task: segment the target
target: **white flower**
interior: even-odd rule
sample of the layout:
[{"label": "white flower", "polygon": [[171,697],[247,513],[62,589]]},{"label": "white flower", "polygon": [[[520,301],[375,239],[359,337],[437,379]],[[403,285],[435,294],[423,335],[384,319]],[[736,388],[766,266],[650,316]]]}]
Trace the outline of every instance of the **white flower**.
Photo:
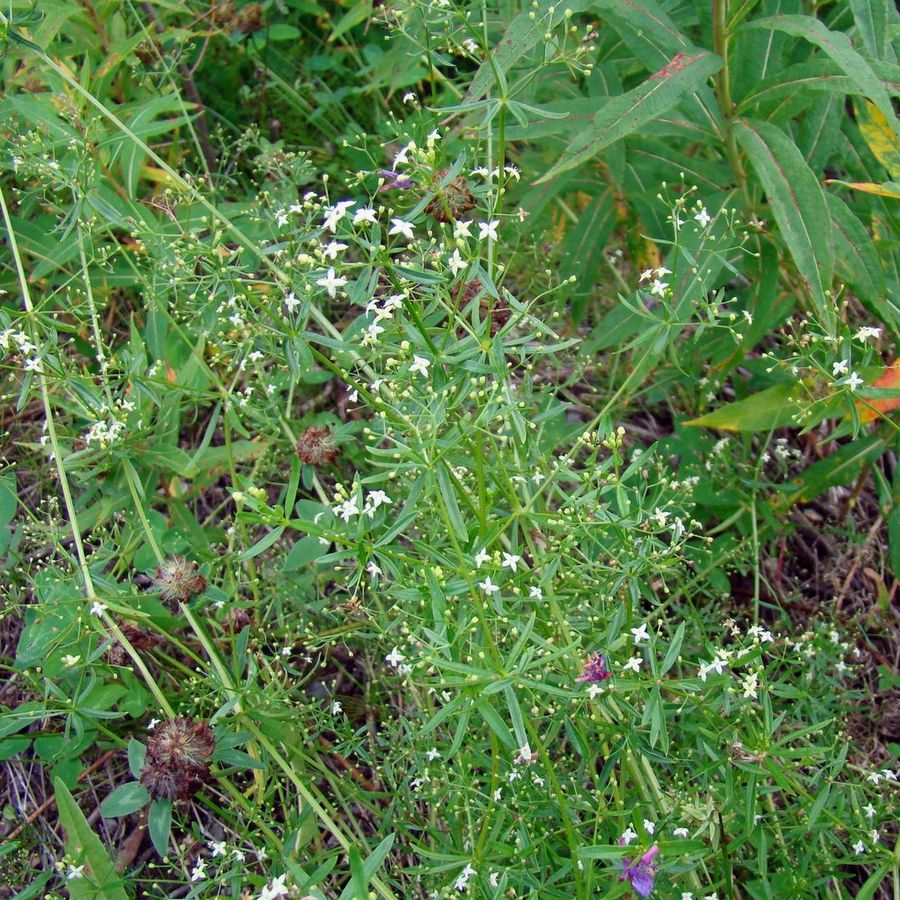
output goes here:
[{"label": "white flower", "polygon": [[62,657],[62,661],[67,667],[71,667],[77,664],[82,657],[79,655],[67,655]]},{"label": "white flower", "polygon": [[702,228],[706,228],[712,218],[709,214],[705,208],[701,208],[701,209],[694,217],[695,221],[699,223]]},{"label": "white flower", "polygon": [[664,266],[660,266],[655,269],[655,273],[657,278],[661,279],[668,274],[672,274],[672,270],[671,270]]},{"label": "white flower", "polygon": [[469,864],[467,864],[456,880],[454,887],[457,891],[462,892],[467,891],[467,886],[470,879],[477,874],[475,869]]},{"label": "white flower", "polygon": [[152,730],[159,724],[161,720],[157,718],[153,717],[147,724],[147,729]]},{"label": "white flower", "polygon": [[622,835],[621,835],[619,843],[623,846],[629,846],[638,836],[637,831],[636,833],[630,825]]},{"label": "white flower", "polygon": [[875,807],[871,804],[867,804],[863,809],[866,818],[871,819],[875,817],[876,811]]},{"label": "white flower", "polygon": [[645,818],[643,821],[644,828],[651,837],[655,832],[655,823]]},{"label": "white flower", "polygon": [[436,747],[432,747],[426,754],[426,759],[430,762],[440,758],[441,754]]},{"label": "white flower", "polygon": [[77,866],[69,865],[67,869],[66,876],[67,880],[73,880],[85,877],[84,874],[85,863]]},{"label": "white flower", "polygon": [[356,497],[352,497],[347,500],[332,507],[333,513],[341,518],[345,523],[349,521],[351,517],[360,513],[357,503]]},{"label": "white flower", "polygon": [[630,629],[633,636],[634,644],[639,645],[642,641],[649,640],[649,635],[647,625],[648,624],[644,623],[637,628]]},{"label": "white flower", "polygon": [[401,663],[405,660],[405,656],[400,653],[399,648],[395,646],[390,653],[385,657],[385,661],[391,666],[396,668]]},{"label": "white flower", "polygon": [[877,327],[867,326],[863,326],[855,333],[854,338],[858,340],[864,341],[868,339],[877,339],[881,334],[882,329]]},{"label": "white flower", "polygon": [[402,101],[404,104],[415,103],[417,99],[416,94],[412,92],[407,92],[402,96]]},{"label": "white flower", "polygon": [[499,887],[499,872],[491,872],[489,875],[489,883],[492,888],[496,888]]},{"label": "white flower", "polygon": [[536,760],[537,755],[531,751],[530,744],[526,743],[518,750],[518,754],[513,762],[518,765],[530,765]]},{"label": "white flower", "polygon": [[489,576],[482,582],[480,582],[478,586],[489,596],[500,591],[500,587],[494,584],[493,584]]},{"label": "white flower", "polygon": [[757,699],[758,695],[758,679],[759,677],[757,672],[750,672],[741,681],[743,697],[747,699]]},{"label": "white flower", "polygon": [[289,891],[286,885],[286,874],[282,874],[270,882],[264,887],[259,896],[258,900],[278,900],[278,898],[288,895]]},{"label": "white flower", "polygon": [[343,709],[340,701],[335,701],[331,703],[330,711],[332,716],[336,716],[342,713]]},{"label": "white flower", "polygon": [[414,354],[413,361],[410,365],[409,370],[412,373],[420,374],[423,376],[427,376],[429,367],[432,363],[426,358]]},{"label": "white flower", "polygon": [[316,281],[317,285],[325,287],[328,294],[332,299],[336,297],[336,289],[342,287],[347,284],[347,279],[343,277],[336,277],[334,268],[330,267],[327,271],[326,275]]},{"label": "white flower", "polygon": [[284,304],[287,309],[288,313],[292,313],[297,306],[301,304],[302,301],[298,299],[293,292],[289,292],[284,299]]},{"label": "white flower", "polygon": [[450,258],[448,264],[449,267],[454,276],[456,276],[468,267],[468,264],[460,255],[458,248],[456,248]]},{"label": "white flower", "polygon": [[413,224],[399,218],[392,218],[391,222],[391,226],[388,232],[389,235],[401,234],[409,240],[414,240]]},{"label": "white flower", "polygon": [[370,207],[362,207],[354,213],[352,221],[354,225],[365,223],[375,224],[377,221],[377,214],[376,210]]},{"label": "white flower", "polygon": [[845,375],[849,372],[849,362],[846,360],[840,360],[832,363],[832,375],[835,377]]},{"label": "white flower", "polygon": [[487,223],[478,223],[479,234],[478,236],[479,240],[483,240],[487,239],[496,240],[498,239],[497,229],[500,223],[499,220],[493,220]]},{"label": "white flower", "polygon": [[653,276],[653,269],[642,270],[639,279],[640,282],[643,282],[652,278]]},{"label": "white flower", "polygon": [[652,284],[649,292],[662,298],[664,295],[666,290],[669,286],[667,282],[663,282],[659,279],[655,279]]},{"label": "white flower", "polygon": [[643,661],[641,657],[633,655],[623,667],[623,671],[631,671],[638,673],[641,665]]},{"label": "white flower", "polygon": [[322,226],[333,233],[336,231],[337,223],[344,218],[349,208],[355,205],[355,201],[342,201],[332,206],[328,207],[324,210],[325,214]]},{"label": "white flower", "polygon": [[212,841],[209,845],[212,857],[215,858],[220,856],[224,856],[227,854],[226,841]]},{"label": "white flower", "polygon": [[39,357],[34,357],[26,360],[24,364],[24,369],[27,371],[31,371],[40,372],[42,367],[41,361]]},{"label": "white flower", "polygon": [[333,261],[342,250],[347,249],[348,245],[337,241],[330,241],[323,249],[323,255],[327,258]]},{"label": "white flower", "polygon": [[376,508],[381,505],[391,505],[393,500],[381,489],[368,492],[367,501],[370,503]]},{"label": "white flower", "polygon": [[472,221],[467,221],[458,220],[454,222],[454,239],[461,239],[467,237],[471,237],[471,229]]},{"label": "white flower", "polygon": [[104,611],[108,608],[106,604],[98,601],[94,601],[91,605],[89,609],[90,614],[96,616],[101,616]]},{"label": "white flower", "polygon": [[862,840],[858,840],[853,846],[853,849],[856,855],[862,855],[866,850],[866,846]]},{"label": "white flower", "polygon": [[369,575],[374,579],[383,574],[381,569],[374,560],[370,560],[366,566],[366,570]]},{"label": "white flower", "polygon": [[679,827],[673,830],[673,835],[678,838],[687,838],[689,835],[689,830],[683,827]]},{"label": "white flower", "polygon": [[476,568],[480,568],[482,564],[489,561],[491,557],[486,548],[482,548],[475,554],[474,560]]},{"label": "white flower", "polygon": [[190,880],[194,882],[202,880],[206,877],[205,867],[206,863],[205,859],[199,858],[190,875]]},{"label": "white flower", "polygon": [[521,555],[511,554],[504,551],[502,553],[503,560],[501,566],[510,568],[514,572],[516,572],[518,564],[522,561]]},{"label": "white flower", "polygon": [[529,590],[529,598],[534,599],[539,601],[543,599],[543,594],[541,588],[538,586],[531,586]]},{"label": "white flower", "polygon": [[872,829],[869,833],[870,840],[874,843],[878,843],[880,839],[880,832],[876,829]]},{"label": "white flower", "polygon": [[859,376],[857,372],[853,371],[850,375],[846,382],[851,391],[854,391],[864,384],[864,380]]},{"label": "white flower", "polygon": [[682,900],[693,900],[693,893],[691,892],[682,892],[681,899]]}]

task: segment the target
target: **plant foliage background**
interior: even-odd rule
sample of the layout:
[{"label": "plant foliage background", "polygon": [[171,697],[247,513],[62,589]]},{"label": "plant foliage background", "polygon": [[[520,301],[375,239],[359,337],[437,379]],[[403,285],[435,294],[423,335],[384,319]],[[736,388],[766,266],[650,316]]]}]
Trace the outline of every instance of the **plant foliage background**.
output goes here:
[{"label": "plant foliage background", "polygon": [[4,770],[1,896],[338,898],[655,896],[676,899],[900,896],[897,785],[900,740],[897,469],[898,201],[900,190],[898,15],[888,0],[586,0],[525,2],[245,0],[9,0],[2,13],[2,173],[0,550],[4,563],[0,636],[0,757]]}]

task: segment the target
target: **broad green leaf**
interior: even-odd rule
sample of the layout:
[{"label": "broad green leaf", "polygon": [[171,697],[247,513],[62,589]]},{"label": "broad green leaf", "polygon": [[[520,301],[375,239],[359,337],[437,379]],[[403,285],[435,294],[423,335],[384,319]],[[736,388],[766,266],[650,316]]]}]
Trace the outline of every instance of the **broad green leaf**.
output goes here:
[{"label": "broad green leaf", "polygon": [[850,5],[858,32],[868,55],[876,59],[882,59],[885,54],[887,33],[889,20],[888,13],[888,0],[850,0]]},{"label": "broad green leaf", "polygon": [[140,809],[150,801],[150,795],[146,788],[138,781],[134,781],[123,784],[106,797],[100,807],[101,815],[106,818],[112,818],[127,815]]},{"label": "broad green leaf", "polygon": [[794,383],[782,382],[739,401],[727,404],[706,415],[684,423],[688,426],[712,428],[727,431],[765,431],[791,424],[795,415],[799,412],[798,400],[803,395],[800,386]]},{"label": "broad green leaf", "polygon": [[793,15],[781,15],[749,22],[744,28],[774,29],[807,40],[822,49],[848,76],[857,86],[860,92],[878,106],[889,120],[896,119],[887,93],[870,65],[853,47],[848,36],[841,32],[831,31],[819,20],[811,16]]},{"label": "broad green leaf", "polygon": [[[513,18],[500,41],[490,52],[488,57],[475,74],[463,100],[463,105],[479,100],[496,84],[498,73],[501,79],[527,52],[544,39],[544,35],[565,20],[567,9],[576,14],[592,6],[590,0],[575,0],[569,3],[560,3],[556,0],[542,0],[536,9],[527,4],[525,11]],[[504,84],[499,85],[505,94]]]},{"label": "broad green leaf", "polygon": [[855,900],[872,900],[882,883],[888,879],[891,868],[890,862],[883,864],[871,874],[856,895]]},{"label": "broad green leaf", "polygon": [[[861,93],[856,84],[836,63],[826,57],[788,66],[760,81],[744,96],[738,106],[738,112],[743,115],[752,109],[757,116],[771,117],[782,103],[787,112],[800,111],[806,104],[805,96],[812,92],[830,92],[844,95]],[[893,97],[900,93],[900,68],[886,64],[872,64],[885,90]]]},{"label": "broad green leaf", "polygon": [[636,88],[605,103],[595,116],[590,126],[574,139],[572,144],[552,168],[535,183],[540,184],[575,167],[670,109],[687,94],[697,89],[722,66],[722,60],[713,54],[701,51],[692,56],[680,53],[665,66]]},{"label": "broad green leaf", "polygon": [[835,258],[838,275],[849,283],[860,300],[874,317],[882,320],[896,332],[900,323],[900,311],[890,299],[878,253],[870,236],[862,224],[843,200],[832,194],[826,194],[835,243]]},{"label": "broad green leaf", "polygon": [[300,539],[294,544],[285,560],[283,567],[284,571],[292,571],[302,567],[322,557],[328,550],[328,543],[323,544],[320,538],[311,535]]},{"label": "broad green leaf", "polygon": [[634,55],[648,69],[662,66],[679,53],[686,53],[692,50],[692,44],[680,31],[665,9],[653,0],[630,0],[626,3],[616,0],[595,0],[594,6],[618,34]]},{"label": "broad green leaf", "polygon": [[69,879],[66,886],[71,900],[128,900],[128,896],[123,887],[121,879],[117,874],[109,854],[97,835],[93,831],[65,784],[60,778],[54,778],[54,789],[60,821],[64,831],[66,851],[79,866],[83,862],[85,868],[82,878]]},{"label": "broad green leaf", "polygon": [[154,847],[161,857],[165,856],[168,850],[172,816],[172,808],[173,804],[171,800],[156,800],[150,806],[148,817],[148,832]]},{"label": "broad green leaf", "polygon": [[755,120],[743,119],[735,122],[736,135],[761,182],[776,222],[800,274],[807,283],[818,312],[824,323],[830,321],[834,315],[833,306],[827,302],[825,293],[830,287],[834,268],[831,231],[824,191],[794,143],[776,126]]}]

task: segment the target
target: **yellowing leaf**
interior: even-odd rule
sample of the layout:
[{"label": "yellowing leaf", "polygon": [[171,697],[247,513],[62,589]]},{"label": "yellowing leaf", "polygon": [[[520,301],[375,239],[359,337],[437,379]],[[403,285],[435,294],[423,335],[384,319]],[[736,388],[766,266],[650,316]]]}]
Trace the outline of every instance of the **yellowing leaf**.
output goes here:
[{"label": "yellowing leaf", "polygon": [[689,426],[712,428],[727,431],[767,431],[778,427],[795,424],[794,418],[800,410],[798,399],[802,394],[802,386],[791,382],[783,382],[738,401],[727,404],[703,416],[685,423]]},{"label": "yellowing leaf", "polygon": [[827,179],[824,184],[838,184],[859,191],[886,197],[893,199],[900,199],[900,185],[893,182],[886,182],[882,184],[861,182],[846,182],[835,179]]},{"label": "yellowing leaf", "polygon": [[[857,401],[856,405],[861,423],[867,423],[873,421],[881,415],[886,415],[900,406],[900,396],[896,397],[872,398]],[[900,389],[900,358],[894,360],[891,366],[885,368],[881,375],[871,383],[871,387],[896,390]]]},{"label": "yellowing leaf", "polygon": [[893,125],[879,108],[868,100],[861,104],[854,104],[859,128],[862,135],[873,154],[888,171],[892,179],[900,179],[900,143]]}]

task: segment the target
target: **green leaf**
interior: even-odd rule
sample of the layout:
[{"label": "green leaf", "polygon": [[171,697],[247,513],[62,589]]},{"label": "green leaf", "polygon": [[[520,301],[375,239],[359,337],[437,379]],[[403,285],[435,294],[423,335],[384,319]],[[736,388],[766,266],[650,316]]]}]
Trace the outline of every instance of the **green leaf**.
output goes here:
[{"label": "green leaf", "polygon": [[686,622],[682,621],[677,630],[667,651],[660,670],[660,675],[666,674],[672,667],[676,661],[681,650],[684,638]]},{"label": "green leaf", "polygon": [[148,803],[151,799],[148,791],[139,781],[133,781],[122,785],[105,798],[100,807],[101,815],[106,818],[112,818],[127,815],[140,809]]},{"label": "green leaf", "polygon": [[454,532],[461,542],[467,542],[467,530],[458,505],[456,494],[453,488],[449,472],[445,464],[441,462],[436,465],[435,473],[436,481]]},{"label": "green leaf", "polygon": [[799,385],[789,382],[782,382],[739,401],[727,404],[708,414],[685,423],[686,426],[711,428],[727,431],[765,431],[793,423],[793,418],[799,411],[798,399],[802,396],[802,390]]},{"label": "green leaf", "polygon": [[860,92],[874,102],[889,120],[896,119],[887,93],[869,63],[855,50],[846,34],[829,30],[821,21],[811,16],[795,15],[781,15],[753,21],[742,27],[776,30],[807,40],[820,48],[838,65],[857,86]]},{"label": "green leaf", "polygon": [[171,800],[156,800],[150,805],[148,819],[148,830],[152,843],[158,854],[162,857],[166,855],[168,848],[172,817],[172,810],[173,804]]},{"label": "green leaf", "polygon": [[867,53],[875,59],[881,59],[885,56],[886,38],[889,23],[888,8],[888,0],[850,0],[850,5],[858,31]]},{"label": "green leaf", "polygon": [[79,865],[83,862],[85,866],[83,878],[70,879],[66,886],[71,900],[128,900],[128,896],[122,886],[122,880],[117,874],[109,854],[97,835],[93,831],[68,789],[60,778],[54,778],[54,789],[60,823],[64,830],[66,851]]},{"label": "green leaf", "polygon": [[146,754],[146,747],[137,740],[131,739],[128,744],[127,750],[129,769],[132,775],[135,779],[139,779],[143,767]]},{"label": "green leaf", "polygon": [[781,129],[768,123],[742,118],[735,123],[736,136],[761,181],[774,217],[799,272],[807,283],[823,323],[829,322],[834,316],[833,304],[826,302],[825,291],[830,287],[833,270],[833,253],[830,221],[824,193],[820,184],[796,146]]},{"label": "green leaf", "polygon": [[887,880],[892,864],[888,862],[881,865],[866,881],[856,895],[855,900],[872,900],[883,881]]},{"label": "green leaf", "polygon": [[313,536],[308,536],[299,540],[294,544],[285,560],[283,568],[285,572],[295,570],[317,560],[328,551],[328,545],[321,542],[320,538]]},{"label": "green leaf", "polygon": [[703,50],[693,55],[679,53],[663,68],[651,76],[636,88],[605,103],[594,117],[590,126],[579,134],[553,167],[535,183],[540,184],[575,167],[674,107],[684,96],[696,90],[713,74],[722,67],[722,59]]},{"label": "green leaf", "polygon": [[505,746],[512,748],[516,747],[515,740],[506,723],[491,703],[491,702],[484,697],[480,697],[475,704],[476,708],[486,723]]},{"label": "green leaf", "polygon": [[826,197],[833,229],[836,267],[839,276],[847,281],[872,316],[883,321],[896,333],[900,324],[900,312],[888,292],[883,269],[875,246],[869,234],[846,203],[839,197],[826,193]]},{"label": "green leaf", "polygon": [[[353,875],[353,882],[347,885],[341,894],[339,900],[355,900],[367,897],[367,891],[369,884],[393,846],[395,835],[391,834],[384,838],[360,866],[357,856],[357,864],[354,868]],[[355,886],[357,893],[353,894]]]}]

